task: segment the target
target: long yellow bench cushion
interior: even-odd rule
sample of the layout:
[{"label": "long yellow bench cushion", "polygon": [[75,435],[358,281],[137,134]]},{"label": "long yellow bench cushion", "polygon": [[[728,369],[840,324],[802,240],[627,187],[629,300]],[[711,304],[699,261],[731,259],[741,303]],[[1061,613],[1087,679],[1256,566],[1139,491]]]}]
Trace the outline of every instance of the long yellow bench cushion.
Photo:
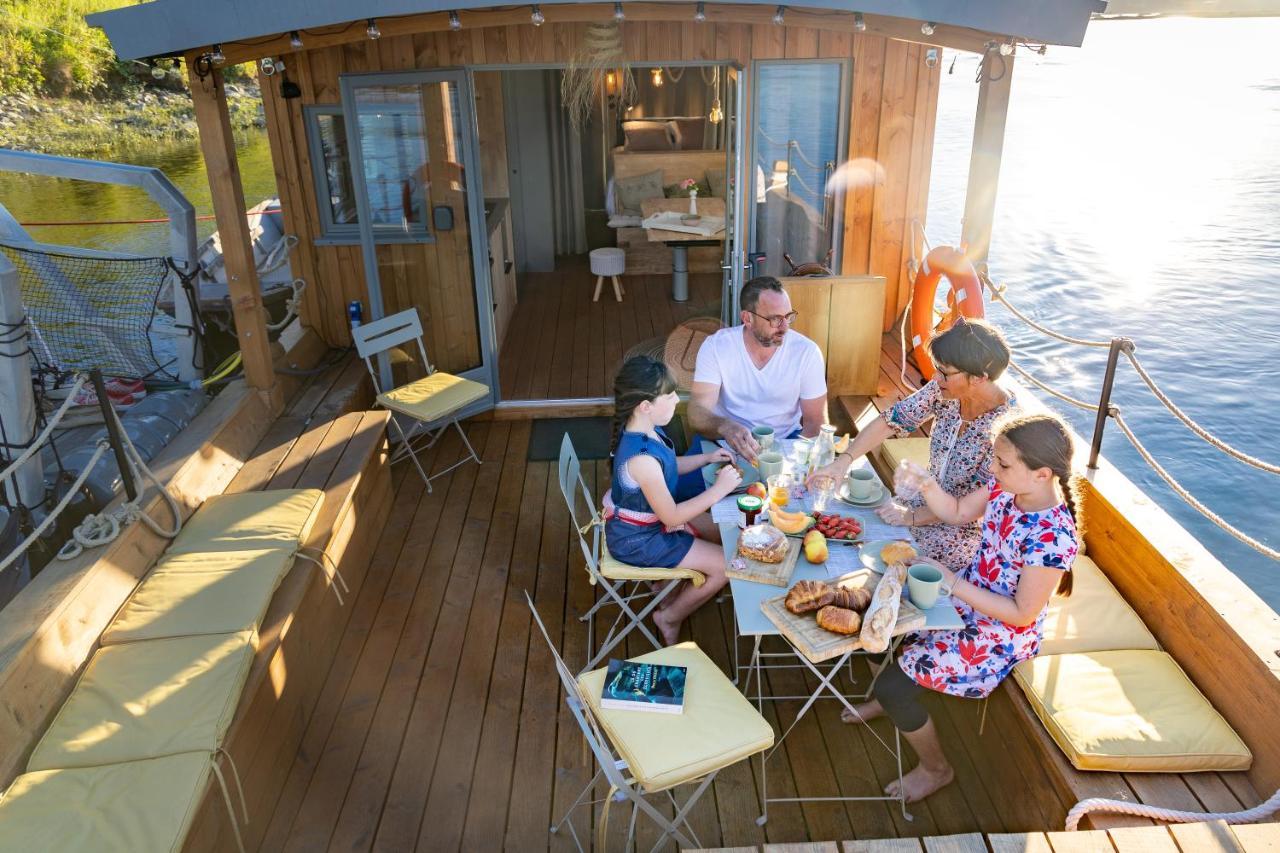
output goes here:
[{"label": "long yellow bench cushion", "polygon": [[147,760],[90,767],[29,772],[16,778],[0,799],[0,850],[81,853],[85,851],[111,851],[121,853],[180,850],[204,794],[211,768],[211,757],[209,752],[191,752]]},{"label": "long yellow bench cushion", "polygon": [[279,583],[292,566],[294,559],[289,550],[274,549],[185,554],[164,557],[136,590],[101,636],[101,646],[142,640],[257,630]]},{"label": "long yellow bench cushion", "polygon": [[251,492],[210,497],[185,525],[166,553],[171,554],[280,547],[293,551],[307,539],[324,499],[324,493],[317,489],[291,489]]},{"label": "long yellow bench cushion", "polygon": [[613,745],[628,763],[630,773],[646,792],[660,791],[697,778],[767,749],[775,740],[772,728],[728,678],[694,643],[684,643],[639,656],[636,661],[688,667],[684,710],[681,716],[642,711],[604,710],[600,704],[607,667],[579,675],[578,685]]},{"label": "long yellow bench cushion", "polygon": [[118,763],[194,751],[211,751],[220,745],[233,716],[254,654],[255,634],[247,631],[230,634],[148,640],[105,647],[97,652],[33,753],[27,767],[28,771]]},{"label": "long yellow bench cushion", "polygon": [[1051,599],[1043,626],[1044,630],[1040,655],[1133,649],[1159,650],[1158,643],[1137,614],[1091,558],[1081,555],[1076,558],[1072,566],[1073,590],[1069,597],[1055,596]]},{"label": "long yellow bench cushion", "polygon": [[1166,652],[1148,650],[1125,650],[1043,656],[1018,664],[1013,674],[1040,720],[1074,766],[1082,770],[1165,772],[1230,771],[1249,769],[1253,758],[1248,748]]},{"label": "long yellow bench cushion", "polygon": [[387,409],[403,413],[424,422],[432,422],[444,417],[489,394],[489,388],[483,384],[441,372],[437,372],[377,396],[377,402]]},{"label": "long yellow bench cushion", "polygon": [[896,469],[902,460],[909,459],[927,470],[930,465],[930,438],[917,436],[885,440],[881,446],[880,451],[886,465],[891,469]]}]

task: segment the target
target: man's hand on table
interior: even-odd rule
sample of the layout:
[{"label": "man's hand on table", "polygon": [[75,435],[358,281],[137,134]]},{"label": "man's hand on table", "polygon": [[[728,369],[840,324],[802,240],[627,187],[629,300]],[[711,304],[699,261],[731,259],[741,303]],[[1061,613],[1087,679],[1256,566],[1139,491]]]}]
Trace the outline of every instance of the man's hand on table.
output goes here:
[{"label": "man's hand on table", "polygon": [[724,424],[721,430],[721,436],[730,446],[732,450],[754,466],[758,463],[760,448],[750,429],[739,423],[731,421]]}]

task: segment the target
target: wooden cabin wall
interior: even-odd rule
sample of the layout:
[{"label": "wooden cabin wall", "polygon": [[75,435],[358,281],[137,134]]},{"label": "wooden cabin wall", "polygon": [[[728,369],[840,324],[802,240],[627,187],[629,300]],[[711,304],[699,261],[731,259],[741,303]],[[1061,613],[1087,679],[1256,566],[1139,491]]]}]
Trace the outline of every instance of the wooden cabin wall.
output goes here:
[{"label": "wooden cabin wall", "polygon": [[[662,21],[623,23],[626,54],[636,62],[733,60],[747,67],[753,59],[853,58],[848,156],[852,170],[868,177],[848,190],[843,230],[843,273],[883,275],[887,281],[884,323],[887,329],[906,304],[908,250],[913,220],[924,222],[941,60],[931,69],[924,65],[925,46],[874,35],[792,26]],[[303,318],[331,345],[342,346],[350,342],[345,306],[353,299],[368,302],[359,246],[315,246],[319,224],[302,108],[306,104],[339,104],[339,73],[488,64],[566,64],[587,31],[587,23],[550,23],[538,28],[527,25],[483,27],[454,32],[418,33],[298,52],[285,57],[303,97],[284,101],[273,84],[262,87],[269,132],[286,225],[301,240],[295,255],[299,272],[308,282]],[[443,242],[378,247],[387,313],[415,305],[422,311],[432,357],[442,369],[461,369],[472,354],[466,343],[441,346],[462,323],[475,327],[470,277],[457,263],[466,256]],[[501,194],[506,181],[505,157],[492,133],[502,125],[500,88],[489,82],[477,95],[486,194]],[[745,106],[749,113],[752,99],[748,91]]]}]

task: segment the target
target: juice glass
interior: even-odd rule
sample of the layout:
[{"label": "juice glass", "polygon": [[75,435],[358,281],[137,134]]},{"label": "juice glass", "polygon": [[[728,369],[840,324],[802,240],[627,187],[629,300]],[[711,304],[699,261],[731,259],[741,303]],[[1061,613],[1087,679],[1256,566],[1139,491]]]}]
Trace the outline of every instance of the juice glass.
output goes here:
[{"label": "juice glass", "polygon": [[785,507],[790,499],[790,493],[795,481],[792,475],[787,473],[781,473],[768,478],[769,496],[773,503],[780,507]]}]

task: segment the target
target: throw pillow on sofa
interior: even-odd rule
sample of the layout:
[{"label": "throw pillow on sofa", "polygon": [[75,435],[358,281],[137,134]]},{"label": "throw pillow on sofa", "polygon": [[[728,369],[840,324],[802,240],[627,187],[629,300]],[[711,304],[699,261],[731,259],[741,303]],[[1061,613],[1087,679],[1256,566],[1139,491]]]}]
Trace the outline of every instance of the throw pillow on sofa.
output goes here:
[{"label": "throw pillow on sofa", "polygon": [[626,215],[641,216],[641,202],[645,199],[664,198],[661,169],[652,172],[627,178],[616,178],[615,183],[616,196],[622,210],[620,212]]}]

